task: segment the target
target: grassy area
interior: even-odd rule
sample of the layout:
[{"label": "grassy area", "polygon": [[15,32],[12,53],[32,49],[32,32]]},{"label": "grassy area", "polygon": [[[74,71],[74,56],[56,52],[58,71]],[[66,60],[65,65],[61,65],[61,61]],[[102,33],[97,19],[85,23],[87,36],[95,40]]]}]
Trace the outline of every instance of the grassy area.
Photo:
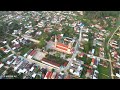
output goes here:
[{"label": "grassy area", "polygon": [[60,57],[60,53],[58,51],[55,55],[56,57]]},{"label": "grassy area", "polygon": [[40,71],[38,70],[40,69],[36,68],[35,67],[34,72],[38,73]]},{"label": "grassy area", "polygon": [[47,38],[48,40],[48,35],[46,33],[42,33],[42,35],[39,35],[41,36],[37,39],[41,42],[38,44],[38,48],[41,48],[45,46],[46,44]]},{"label": "grassy area", "polygon": [[99,79],[111,79],[109,77],[102,74],[99,74],[98,78],[99,76]]},{"label": "grassy area", "polygon": [[99,54],[99,47],[96,47],[95,50],[95,56],[98,56]]},{"label": "grassy area", "polygon": [[92,59],[87,57],[86,60],[85,64],[91,65],[90,64],[92,60]]},{"label": "grassy area", "polygon": [[30,49],[30,47],[25,46],[20,49],[21,55],[23,55],[29,51]]},{"label": "grassy area", "polygon": [[84,18],[81,16],[73,16],[74,20],[82,20]]},{"label": "grassy area", "polygon": [[71,58],[72,56],[73,55],[66,54],[66,58]]},{"label": "grassy area", "polygon": [[105,58],[109,58],[108,51],[109,53],[108,47],[107,49],[107,45],[109,38],[110,37],[106,37],[105,39],[104,48]]},{"label": "grassy area", "polygon": [[[110,77],[105,76],[105,75],[108,75],[109,76],[110,75],[110,70],[109,67],[106,68],[100,65],[98,66],[99,75],[98,75],[99,79],[110,79]],[[104,74],[105,74],[105,75]]]},{"label": "grassy area", "polygon": [[54,56],[50,55],[46,55],[46,57],[49,61],[62,65],[65,63],[67,63],[69,62],[59,57]]}]

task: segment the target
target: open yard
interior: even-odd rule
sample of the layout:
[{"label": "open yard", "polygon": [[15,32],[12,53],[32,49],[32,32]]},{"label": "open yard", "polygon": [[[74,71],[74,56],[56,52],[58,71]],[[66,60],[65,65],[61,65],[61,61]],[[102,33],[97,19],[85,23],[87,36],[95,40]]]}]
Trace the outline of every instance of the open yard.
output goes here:
[{"label": "open yard", "polygon": [[38,51],[37,52],[34,56],[33,59],[40,61],[41,59],[45,57],[46,54],[42,52]]},{"label": "open yard", "polygon": [[26,46],[25,46],[20,49],[21,55],[23,55],[28,52],[31,48]]},{"label": "open yard", "polygon": [[109,67],[106,68],[100,65],[98,66],[99,76],[98,74],[99,79],[110,79],[110,75],[109,77],[110,74],[110,70]]},{"label": "open yard", "polygon": [[50,55],[46,55],[46,58],[53,62],[58,63],[56,64],[64,65],[64,63],[68,63],[69,62],[59,57],[54,56]]}]

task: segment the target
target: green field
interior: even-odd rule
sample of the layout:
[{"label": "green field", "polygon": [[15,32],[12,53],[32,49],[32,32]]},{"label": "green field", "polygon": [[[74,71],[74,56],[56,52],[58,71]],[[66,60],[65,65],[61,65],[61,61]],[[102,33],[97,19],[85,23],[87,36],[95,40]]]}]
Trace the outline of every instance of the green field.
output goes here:
[{"label": "green field", "polygon": [[31,49],[29,47],[25,46],[20,49],[21,55],[23,55],[29,51]]},{"label": "green field", "polygon": [[[106,68],[100,65],[98,66],[99,76],[98,74],[99,79],[110,79],[110,71],[109,67]],[[109,77],[108,78],[108,76],[109,76]]]}]

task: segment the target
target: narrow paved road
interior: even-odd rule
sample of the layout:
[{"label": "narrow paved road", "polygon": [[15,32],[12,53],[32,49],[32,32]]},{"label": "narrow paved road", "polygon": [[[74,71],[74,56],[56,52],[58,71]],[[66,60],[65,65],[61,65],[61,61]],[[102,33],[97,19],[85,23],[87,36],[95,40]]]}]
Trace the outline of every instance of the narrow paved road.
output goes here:
[{"label": "narrow paved road", "polygon": [[79,39],[77,41],[74,49],[74,53],[73,53],[72,57],[67,65],[64,69],[64,70],[67,74],[67,71],[72,63],[74,59],[78,54],[79,53],[78,49],[78,45],[79,45],[82,39],[82,29],[81,27],[79,35]]},{"label": "narrow paved road", "polygon": [[[39,43],[41,41],[37,40],[36,40],[32,38],[29,36],[25,35],[21,35],[22,38],[25,38],[35,43]],[[20,38],[19,37],[19,36],[7,33],[5,33],[14,37]]]},{"label": "narrow paved road", "polygon": [[112,35],[108,41],[108,44],[106,45],[109,45],[109,43],[113,37],[114,35],[117,31],[117,29],[118,31],[120,27],[119,25],[115,31],[114,31]]},{"label": "narrow paved road", "polygon": [[36,40],[26,35],[21,35],[21,37],[25,38],[35,43],[39,43],[41,41],[37,40]]},{"label": "narrow paved road", "polygon": [[110,60],[109,59],[105,59],[105,58],[92,55],[82,52],[83,53],[88,56],[90,56],[90,58],[94,58],[92,57],[98,58],[102,60],[110,62]]},{"label": "narrow paved road", "polygon": [[[110,62],[109,60],[111,72],[111,77],[113,80],[115,75],[113,73],[112,60],[110,54],[110,52],[107,54],[109,54],[109,58]],[[112,35],[108,41],[107,45],[107,49],[109,49],[109,44],[114,35],[117,31],[117,29],[118,31],[120,27],[119,25]]]},{"label": "narrow paved road", "polygon": [[13,53],[11,54],[16,54],[16,52],[15,51],[11,49],[11,48],[7,43],[6,47]]}]

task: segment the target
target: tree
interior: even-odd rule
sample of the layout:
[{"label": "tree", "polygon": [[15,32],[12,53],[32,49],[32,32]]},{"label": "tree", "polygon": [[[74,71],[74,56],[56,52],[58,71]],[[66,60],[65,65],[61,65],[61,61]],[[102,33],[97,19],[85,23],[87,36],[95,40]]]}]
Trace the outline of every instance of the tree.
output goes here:
[{"label": "tree", "polygon": [[40,79],[40,75],[36,75],[35,79]]},{"label": "tree", "polygon": [[63,73],[64,73],[64,71],[60,71]]},{"label": "tree", "polygon": [[37,44],[34,44],[30,47],[33,49],[37,48]]},{"label": "tree", "polygon": [[84,46],[84,50],[83,51],[87,53],[88,53],[89,49],[89,48],[88,44],[85,44]]},{"label": "tree", "polygon": [[52,72],[55,72],[55,69],[53,67]]},{"label": "tree", "polygon": [[63,32],[65,36],[69,37],[73,37],[75,34],[75,32],[73,28],[69,26],[66,26],[63,28]]},{"label": "tree", "polygon": [[45,40],[41,39],[39,45],[38,43],[38,48],[41,48],[45,46],[46,44]]},{"label": "tree", "polygon": [[70,73],[69,69],[68,68],[67,71],[69,75]]},{"label": "tree", "polygon": [[0,58],[1,58],[6,55],[1,49],[0,52]]}]

